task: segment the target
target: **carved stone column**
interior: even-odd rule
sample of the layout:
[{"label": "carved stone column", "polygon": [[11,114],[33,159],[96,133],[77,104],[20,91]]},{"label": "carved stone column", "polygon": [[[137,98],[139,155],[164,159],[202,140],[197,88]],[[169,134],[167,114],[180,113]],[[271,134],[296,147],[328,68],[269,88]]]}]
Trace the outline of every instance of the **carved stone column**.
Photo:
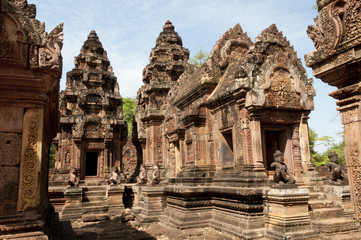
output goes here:
[{"label": "carved stone column", "polygon": [[347,166],[351,189],[351,196],[355,209],[356,219],[361,222],[361,120],[360,95],[361,79],[361,31],[358,30],[361,28],[360,9],[360,2],[357,0],[346,0],[342,1],[330,0],[322,0],[318,2],[319,15],[315,20],[315,26],[309,26],[307,32],[309,36],[314,42],[316,49],[305,56],[306,64],[313,69],[313,74],[329,85],[339,88],[330,94],[333,98],[337,99],[338,110],[341,112],[342,124],[344,124],[346,165]]},{"label": "carved stone column", "polygon": [[25,239],[47,239],[46,232],[52,232],[46,221],[51,219],[52,210],[50,206],[47,194],[49,161],[48,157],[51,140],[56,136],[58,109],[59,81],[61,74],[62,59],[60,53],[63,39],[62,24],[58,25],[51,33],[46,33],[42,24],[36,19],[36,7],[32,4],[28,4],[26,0],[16,0],[12,1],[2,0],[0,10],[0,131],[0,239],[9,238],[8,233],[12,238]]}]

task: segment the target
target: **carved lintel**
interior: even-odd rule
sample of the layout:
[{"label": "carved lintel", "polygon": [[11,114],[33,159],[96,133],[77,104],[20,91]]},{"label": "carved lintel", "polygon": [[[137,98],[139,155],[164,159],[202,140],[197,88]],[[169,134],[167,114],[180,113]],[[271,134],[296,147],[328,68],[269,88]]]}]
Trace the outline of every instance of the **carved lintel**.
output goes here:
[{"label": "carved lintel", "polygon": [[341,122],[344,126],[345,125],[352,123],[357,122],[361,120],[360,116],[360,112],[359,105],[357,104],[354,104],[350,105],[346,106],[348,107],[338,108],[338,109],[341,113]]},{"label": "carved lintel", "polygon": [[43,121],[44,109],[29,109],[25,112],[23,126],[22,147],[20,167],[20,176],[18,200],[18,205],[17,207],[18,211],[25,211],[40,207],[40,179],[39,179],[41,168],[42,154],[43,132]]},{"label": "carved lintel", "polygon": [[318,64],[314,67],[313,68],[313,75],[317,77],[322,74],[332,69],[334,69],[351,61],[354,59],[355,59],[355,53],[354,49],[351,49],[347,51],[338,55],[332,57],[319,64]]}]

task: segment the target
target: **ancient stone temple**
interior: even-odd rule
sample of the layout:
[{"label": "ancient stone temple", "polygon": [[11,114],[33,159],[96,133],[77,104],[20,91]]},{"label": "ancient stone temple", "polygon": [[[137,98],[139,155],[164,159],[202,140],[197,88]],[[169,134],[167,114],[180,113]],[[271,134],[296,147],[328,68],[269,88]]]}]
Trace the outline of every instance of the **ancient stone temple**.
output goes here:
[{"label": "ancient stone temple", "polygon": [[145,125],[141,116],[149,116],[153,111],[145,100],[152,99],[144,94],[145,85],[138,91],[137,128],[143,148],[143,163],[155,163],[153,142],[158,142],[158,149],[167,174],[162,174],[160,184],[156,184],[148,179],[155,176],[156,170],[151,174],[142,168],[138,180],[138,185],[133,188],[135,195],[135,205],[133,212],[140,223],[159,222],[180,229],[189,229],[203,227],[211,227],[244,239],[322,239],[330,237],[352,236],[356,239],[360,238],[358,231],[359,224],[352,217],[353,211],[349,196],[349,188],[346,182],[337,184],[317,175],[312,166],[309,145],[307,118],[313,107],[313,99],[315,92],[312,79],[307,78],[306,72],[294,49],[274,24],[266,29],[252,41],[238,24],[233,28],[228,30],[216,43],[206,63],[198,68],[185,63],[183,72],[170,88],[167,97],[167,102],[158,101],[158,109],[166,109],[163,116],[156,121],[162,131],[157,132],[159,140],[153,135],[142,131],[150,128],[152,121]]},{"label": "ancient stone temple", "polygon": [[136,111],[137,133],[137,138],[142,147],[143,158],[143,162],[149,169],[153,163],[158,162],[163,167],[169,167],[170,162],[168,156],[168,142],[162,133],[163,129],[163,122],[166,110],[169,106],[169,100],[167,96],[170,89],[177,81],[179,77],[185,70],[189,56],[189,50],[183,47],[181,37],[174,31],[174,27],[170,21],[166,21],[162,31],[156,41],[156,46],[152,50],[150,54],[150,63],[143,69],[143,80],[144,84],[138,91],[137,97],[138,101],[138,106]]},{"label": "ancient stone temple", "polygon": [[56,159],[55,168],[59,170],[64,170],[68,171],[72,167],[79,169],[79,174],[80,180],[103,180],[109,178],[110,169],[114,166],[121,167],[121,157],[122,149],[127,137],[127,131],[126,124],[123,120],[122,103],[122,99],[119,93],[119,87],[106,53],[95,31],[91,31],[87,39],[82,47],[79,55],[75,59],[75,68],[71,71],[67,73],[66,89],[60,93],[59,111],[60,113],[60,130],[58,135],[53,142],[56,148]]},{"label": "ancient stone temple", "polygon": [[48,154],[51,141],[56,135],[58,114],[58,103],[59,81],[62,70],[62,59],[61,54],[63,35],[63,25],[59,24],[55,29],[48,34],[45,31],[45,26],[36,19],[36,5],[28,4],[26,0],[12,1],[2,0],[0,4],[0,136],[0,190],[1,194],[0,201],[0,238],[8,239],[10,233],[12,238],[23,239],[47,239],[52,232],[50,228],[51,210],[47,195],[48,163]]},{"label": "ancient stone temple", "polygon": [[316,50],[306,55],[305,58],[306,64],[313,69],[313,74],[329,85],[337,87],[338,89],[328,94],[337,100],[338,109],[341,114],[341,120],[344,127],[346,164],[350,182],[352,200],[355,207],[355,217],[359,222],[361,219],[361,126],[360,90],[361,78],[361,57],[360,53],[361,41],[361,20],[360,11],[361,3],[357,0],[318,0],[318,15],[315,19],[315,25],[308,27],[307,33],[314,43]]}]

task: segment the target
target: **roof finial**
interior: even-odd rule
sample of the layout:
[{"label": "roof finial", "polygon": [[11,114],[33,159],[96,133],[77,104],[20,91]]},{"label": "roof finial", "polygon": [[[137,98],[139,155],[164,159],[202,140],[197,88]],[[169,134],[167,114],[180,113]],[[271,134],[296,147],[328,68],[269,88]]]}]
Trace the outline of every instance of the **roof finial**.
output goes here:
[{"label": "roof finial", "polygon": [[172,21],[168,20],[164,23],[166,24],[163,26],[163,30],[167,32],[172,31],[174,31],[174,27],[171,22]]}]

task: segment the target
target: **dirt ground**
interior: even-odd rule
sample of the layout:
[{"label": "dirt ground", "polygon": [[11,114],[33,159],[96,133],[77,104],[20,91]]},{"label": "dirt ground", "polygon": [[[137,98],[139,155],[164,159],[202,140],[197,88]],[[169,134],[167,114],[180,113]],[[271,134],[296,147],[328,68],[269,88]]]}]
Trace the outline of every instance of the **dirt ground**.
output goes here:
[{"label": "dirt ground", "polygon": [[207,228],[187,230],[181,230],[172,228],[160,223],[155,223],[147,225],[141,225],[134,221],[123,223],[118,216],[112,220],[97,222],[85,223],[78,221],[72,223],[70,228],[70,222],[62,222],[63,233],[61,239],[73,240],[74,239],[84,240],[101,239],[108,240],[112,239],[141,240],[216,240],[231,240],[238,239],[226,234],[222,233],[211,228]]}]

